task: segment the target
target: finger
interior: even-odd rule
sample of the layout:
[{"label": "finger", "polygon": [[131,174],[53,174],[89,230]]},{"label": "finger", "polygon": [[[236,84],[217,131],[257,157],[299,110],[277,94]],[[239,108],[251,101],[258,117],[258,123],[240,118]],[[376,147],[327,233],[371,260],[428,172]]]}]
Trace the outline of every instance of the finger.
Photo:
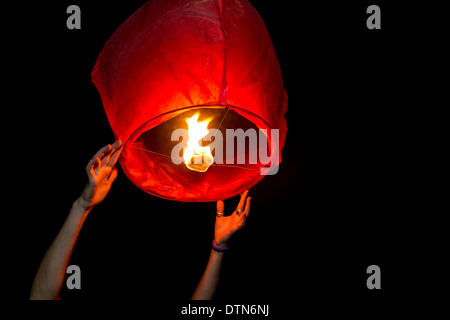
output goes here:
[{"label": "finger", "polygon": [[110,167],[114,167],[123,149],[123,144],[121,140],[118,140],[113,146],[113,147],[109,161],[107,165]]},{"label": "finger", "polygon": [[244,213],[243,211],[242,215],[244,218],[245,219],[249,216],[251,204],[251,197],[249,197],[246,199],[246,203]]},{"label": "finger", "polygon": [[245,226],[246,222],[247,219],[250,211],[251,199],[252,198],[248,197],[246,203],[246,207],[245,211],[241,214],[240,219],[238,226],[239,229]]},{"label": "finger", "polygon": [[247,190],[243,192],[240,196],[240,200],[237,206],[237,212],[239,212],[239,210],[243,211],[245,206],[245,203],[249,190]]},{"label": "finger", "polygon": [[216,206],[217,212],[222,213],[224,213],[224,202],[222,200],[218,200],[220,201],[217,201],[217,205]]},{"label": "finger", "polygon": [[113,144],[112,144],[110,149],[105,153],[104,154],[102,160],[102,165],[108,166],[111,167],[113,167],[109,165],[110,161],[110,159],[113,155],[118,146],[120,146],[121,141],[119,140],[118,140]]},{"label": "finger", "polygon": [[118,171],[117,168],[113,168],[113,170],[112,170],[110,175],[108,179],[109,183],[112,184],[114,182],[118,175]]},{"label": "finger", "polygon": [[96,154],[93,157],[93,159],[97,158],[97,157],[101,159],[102,158],[104,154],[110,150],[111,150],[111,145],[109,144],[105,146],[98,150]]},{"label": "finger", "polygon": [[108,166],[109,161],[114,147],[114,145],[107,150],[107,152],[103,153],[100,158],[101,160],[102,166]]},{"label": "finger", "polygon": [[[97,157],[96,160],[97,168],[96,166],[97,170],[96,172],[98,172],[100,170],[101,166],[101,161],[99,157]],[[95,163],[93,167],[94,169],[95,172]]]},{"label": "finger", "polygon": [[116,149],[122,145],[122,141],[119,139],[115,141],[112,146],[112,150]]},{"label": "finger", "polygon": [[93,178],[96,177],[96,174],[94,170],[94,166],[92,164],[88,172],[88,174],[89,181],[92,181]]},{"label": "finger", "polygon": [[86,167],[86,172],[89,173],[93,167],[96,161],[95,157],[94,159],[93,157],[88,163]]}]

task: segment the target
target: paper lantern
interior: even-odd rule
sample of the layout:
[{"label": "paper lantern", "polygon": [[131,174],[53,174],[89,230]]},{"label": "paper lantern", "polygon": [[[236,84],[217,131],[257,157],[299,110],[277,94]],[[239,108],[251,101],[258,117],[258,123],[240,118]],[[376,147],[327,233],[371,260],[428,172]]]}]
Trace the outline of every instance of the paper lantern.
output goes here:
[{"label": "paper lantern", "polygon": [[[284,115],[287,109],[287,96],[284,89],[279,64],[271,41],[262,19],[252,5],[247,0],[154,0],[147,2],[126,20],[114,33],[101,51],[92,72],[92,80],[99,92],[108,120],[116,138],[126,142],[119,161],[127,177],[137,186],[146,192],[164,198],[181,201],[214,201],[234,196],[255,185],[264,177],[260,169],[268,164],[256,163],[243,163],[234,156],[234,161],[215,162],[203,172],[188,168],[186,163],[175,164],[170,153],[178,142],[170,140],[175,129],[188,127],[186,120],[198,114],[198,122],[209,119],[209,128],[215,128],[226,138],[226,129],[259,130],[263,129],[270,134],[274,128],[279,130],[276,152],[270,155],[274,161],[279,161],[287,130]],[[245,157],[261,146],[249,144]],[[268,138],[269,151],[273,147]]]}]

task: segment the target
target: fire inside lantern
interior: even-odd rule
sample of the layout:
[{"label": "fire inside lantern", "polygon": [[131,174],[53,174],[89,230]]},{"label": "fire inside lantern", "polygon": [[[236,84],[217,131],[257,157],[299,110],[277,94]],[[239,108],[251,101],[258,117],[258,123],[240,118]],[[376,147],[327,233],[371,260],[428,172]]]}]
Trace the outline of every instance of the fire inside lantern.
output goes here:
[{"label": "fire inside lantern", "polygon": [[211,151],[210,146],[203,147],[200,142],[209,132],[207,127],[211,119],[208,119],[204,121],[198,122],[199,114],[200,113],[196,113],[195,115],[185,120],[188,125],[188,136],[187,147],[184,149],[183,154],[184,161],[187,167],[191,170],[200,172],[204,172],[211,166],[214,161]]}]

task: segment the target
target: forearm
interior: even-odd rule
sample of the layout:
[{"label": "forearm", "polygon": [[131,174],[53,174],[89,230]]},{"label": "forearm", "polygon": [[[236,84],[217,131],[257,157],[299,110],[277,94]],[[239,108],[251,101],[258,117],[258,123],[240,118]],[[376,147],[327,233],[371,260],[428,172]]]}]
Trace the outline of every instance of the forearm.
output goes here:
[{"label": "forearm", "polygon": [[79,200],[75,201],[69,214],[61,229],[45,254],[35,277],[30,294],[30,299],[48,300],[52,300],[57,298],[63,284],[67,267],[74,247],[83,224],[91,209],[84,209]]},{"label": "forearm", "polygon": [[207,266],[192,297],[192,300],[208,300],[212,299],[216,290],[218,285],[223,258],[224,252],[218,252],[211,248],[211,252]]}]

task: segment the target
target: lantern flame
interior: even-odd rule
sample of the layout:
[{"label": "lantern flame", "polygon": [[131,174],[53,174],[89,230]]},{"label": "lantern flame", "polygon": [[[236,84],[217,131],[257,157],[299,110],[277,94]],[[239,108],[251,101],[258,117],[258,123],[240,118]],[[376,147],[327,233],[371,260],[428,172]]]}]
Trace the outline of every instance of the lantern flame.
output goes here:
[{"label": "lantern flame", "polygon": [[199,117],[199,113],[197,113],[190,118],[186,119],[188,126],[188,137],[187,146],[185,150],[184,148],[183,155],[184,161],[188,169],[200,172],[204,172],[211,166],[214,161],[211,151],[209,146],[204,147],[200,145],[199,141],[209,133],[207,127],[211,119],[200,122],[197,121]]}]

